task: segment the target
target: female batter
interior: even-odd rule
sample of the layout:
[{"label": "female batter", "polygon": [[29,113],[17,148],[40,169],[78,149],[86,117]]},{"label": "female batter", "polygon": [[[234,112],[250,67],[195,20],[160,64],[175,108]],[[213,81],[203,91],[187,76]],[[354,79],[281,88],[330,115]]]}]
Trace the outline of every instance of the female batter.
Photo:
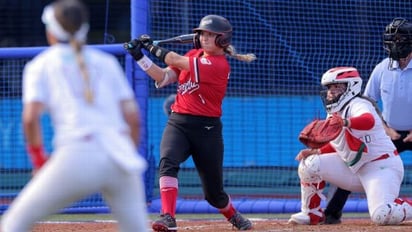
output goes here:
[{"label": "female batter", "polygon": [[342,189],[359,192],[365,192],[370,216],[372,221],[379,225],[391,225],[398,224],[403,221],[412,219],[412,207],[410,203],[403,199],[398,198],[400,188],[404,173],[403,164],[393,144],[383,128],[383,122],[371,102],[367,99],[360,96],[362,81],[357,70],[351,67],[338,67],[329,70],[322,76],[321,85],[327,88],[322,98],[328,114],[337,114],[342,117],[345,125],[340,135],[334,140],[319,149],[303,149],[296,158],[300,161],[298,172],[301,182],[301,212],[291,216],[289,222],[296,224],[318,224],[324,220],[324,215],[320,205],[321,201],[324,197],[322,193],[326,181]]},{"label": "female batter", "polygon": [[[230,45],[232,36],[232,26],[226,18],[216,15],[207,15],[201,21],[199,27],[195,28],[195,49],[191,50],[184,56],[153,45],[150,37],[144,35],[137,39],[125,44],[125,46],[140,66],[155,82],[156,86],[160,88],[172,83],[178,83],[175,103],[171,107],[172,112],[169,117],[168,122],[163,134],[160,150],[160,178],[159,182],[162,207],[162,213],[159,219],[153,222],[152,227],[154,231],[172,231],[177,230],[175,218],[176,204],[178,189],[178,177],[179,165],[191,155],[200,176],[206,200],[215,207],[239,230],[248,230],[252,228],[251,222],[239,214],[231,203],[229,195],[224,191],[222,167],[223,163],[223,149],[222,126],[220,118],[222,114],[222,101],[225,95],[230,73],[230,67],[225,54],[244,61],[252,61],[255,57],[251,55],[236,54],[232,45]],[[141,48],[145,48],[162,61],[170,66],[163,69],[156,65],[146,56],[142,55]]]},{"label": "female batter", "polygon": [[[26,65],[23,76],[23,124],[28,150],[33,162],[35,174],[33,178],[21,192],[2,217],[1,232],[28,232],[36,222],[66,206],[91,194],[101,192],[119,223],[119,230],[125,232],[148,231],[148,225],[144,186],[142,176],[146,163],[137,153],[136,145],[139,141],[140,122],[138,108],[135,102],[133,93],[116,58],[103,52],[90,48],[83,47],[89,27],[88,20],[88,12],[84,4],[77,0],[59,0],[45,7],[42,18],[50,46]],[[42,146],[40,115],[44,109],[50,113],[54,129],[54,150],[48,161]]]}]

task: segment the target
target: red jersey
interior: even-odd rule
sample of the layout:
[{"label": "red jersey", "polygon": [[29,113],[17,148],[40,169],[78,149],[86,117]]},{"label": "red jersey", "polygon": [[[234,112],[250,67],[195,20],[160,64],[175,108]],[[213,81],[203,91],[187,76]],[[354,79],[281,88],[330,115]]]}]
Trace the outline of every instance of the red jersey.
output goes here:
[{"label": "red jersey", "polygon": [[226,92],[230,73],[230,67],[227,59],[225,55],[201,57],[203,54],[203,49],[192,49],[186,54],[190,59],[190,71],[186,70],[181,70],[174,67],[170,67],[178,74],[178,82],[177,93],[175,102],[171,107],[173,112],[200,116],[215,117],[220,117],[222,114],[222,102]]}]

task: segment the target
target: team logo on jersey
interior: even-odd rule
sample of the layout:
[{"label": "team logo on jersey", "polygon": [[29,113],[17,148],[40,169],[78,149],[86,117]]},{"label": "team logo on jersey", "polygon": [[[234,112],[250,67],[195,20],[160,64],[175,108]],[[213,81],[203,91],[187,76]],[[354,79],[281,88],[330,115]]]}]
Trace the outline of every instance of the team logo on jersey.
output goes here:
[{"label": "team logo on jersey", "polygon": [[207,65],[211,65],[211,61],[205,57],[202,57],[200,60],[201,63]]},{"label": "team logo on jersey", "polygon": [[199,89],[199,84],[195,82],[193,82],[189,79],[187,82],[183,83],[178,86],[178,92],[182,94],[182,95],[186,93],[191,93],[198,89]]}]

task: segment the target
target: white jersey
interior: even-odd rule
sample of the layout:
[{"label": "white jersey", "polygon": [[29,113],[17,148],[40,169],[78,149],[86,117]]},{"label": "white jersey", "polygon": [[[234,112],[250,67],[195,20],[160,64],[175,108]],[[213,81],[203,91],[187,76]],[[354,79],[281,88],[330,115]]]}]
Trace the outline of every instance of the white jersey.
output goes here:
[{"label": "white jersey", "polygon": [[[66,142],[74,138],[98,131],[101,127],[110,127],[120,130],[126,130],[127,126],[123,120],[119,106],[119,101],[126,99],[133,99],[133,93],[126,80],[123,71],[115,58],[109,55],[97,50],[85,47],[83,53],[90,77],[91,87],[95,98],[93,104],[89,105],[85,100],[83,96],[84,84],[73,50],[69,45],[61,44],[57,44],[44,51],[26,65],[23,75],[23,103],[40,102],[44,104],[49,112],[52,119],[55,132],[55,137],[57,144]],[[117,91],[108,90],[109,87]]]},{"label": "white jersey", "polygon": [[[382,121],[371,102],[365,99],[358,97],[356,97],[349,102],[342,112],[342,117],[345,118],[357,117],[365,113],[371,113],[375,120],[374,126],[368,130],[360,130],[344,128],[344,130],[349,130],[352,135],[362,141],[366,146],[365,152],[359,157],[355,158],[358,152],[359,151],[349,151],[347,144],[347,138],[344,131],[336,139],[330,142],[332,146],[334,146],[339,156],[341,156],[344,161],[353,164],[349,165],[350,169],[355,172],[366,163],[367,163],[385,154],[393,155],[396,149],[388,135],[385,132]],[[356,162],[353,160],[359,160]]]},{"label": "white jersey", "polygon": [[351,128],[349,129],[352,134],[357,138],[364,142],[367,147],[367,154],[363,156],[361,161],[368,162],[379,157],[384,154],[392,154],[396,149],[388,135],[385,132],[382,121],[371,102],[365,99],[357,97],[350,101],[342,112],[342,117],[345,118],[357,117],[365,113],[370,113],[373,115],[375,122],[373,128],[366,130],[359,130]]},{"label": "white jersey", "polygon": [[44,104],[51,117],[54,130],[54,148],[67,144],[71,144],[81,138],[94,135],[111,155],[113,159],[126,169],[142,170],[145,166],[143,160],[137,153],[129,136],[129,130],[123,118],[120,106],[120,100],[134,99],[134,94],[126,79],[123,71],[116,58],[96,49],[84,47],[82,51],[90,78],[90,84],[94,99],[92,104],[86,102],[84,95],[85,85],[73,49],[67,44],[56,44],[40,54],[26,65],[23,75],[23,103],[40,102]]}]

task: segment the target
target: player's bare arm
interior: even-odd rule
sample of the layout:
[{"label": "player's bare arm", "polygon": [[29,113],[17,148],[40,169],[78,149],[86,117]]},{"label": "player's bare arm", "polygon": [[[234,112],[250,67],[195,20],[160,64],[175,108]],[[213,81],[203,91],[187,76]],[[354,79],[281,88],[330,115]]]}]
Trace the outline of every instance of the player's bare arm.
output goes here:
[{"label": "player's bare arm", "polygon": [[27,144],[31,145],[38,146],[42,145],[42,140],[41,127],[40,123],[39,118],[43,110],[43,104],[39,102],[32,102],[24,105],[24,107],[22,115],[23,126],[25,134]]},{"label": "player's bare arm", "polygon": [[189,70],[190,68],[189,61],[189,57],[183,56],[180,55],[174,52],[170,52],[166,55],[165,59],[165,63],[171,66],[176,67],[182,70]]},{"label": "player's bare arm", "polygon": [[404,143],[408,142],[412,142],[412,130],[410,130],[408,135],[403,139],[403,142],[406,142]]},{"label": "player's bare arm", "polygon": [[44,108],[43,104],[39,102],[31,102],[25,104],[23,108],[22,117],[23,127],[27,146],[27,150],[33,165],[33,170],[32,174],[35,175],[39,169],[43,166],[47,159],[43,146],[43,141],[42,137],[41,124],[39,119],[42,112]]},{"label": "player's bare arm", "polygon": [[177,81],[177,76],[175,72],[169,68],[168,67],[164,68],[161,68],[155,64],[153,64],[146,72],[156,83],[160,83],[167,82],[170,83],[175,81],[176,79]]},{"label": "player's bare arm", "polygon": [[383,125],[386,133],[392,140],[396,140],[400,138],[402,136],[398,133],[397,132],[397,131],[390,127],[385,123]]}]

